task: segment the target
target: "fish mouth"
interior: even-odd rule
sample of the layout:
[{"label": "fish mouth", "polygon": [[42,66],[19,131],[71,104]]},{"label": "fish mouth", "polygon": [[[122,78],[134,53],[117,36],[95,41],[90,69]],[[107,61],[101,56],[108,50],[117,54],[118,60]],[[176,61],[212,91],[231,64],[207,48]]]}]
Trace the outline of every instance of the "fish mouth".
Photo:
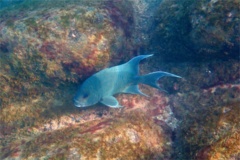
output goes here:
[{"label": "fish mouth", "polygon": [[77,107],[82,107],[84,106],[75,99],[74,100],[74,105]]},{"label": "fish mouth", "polygon": [[73,104],[77,107],[83,107],[81,105],[75,103]]}]

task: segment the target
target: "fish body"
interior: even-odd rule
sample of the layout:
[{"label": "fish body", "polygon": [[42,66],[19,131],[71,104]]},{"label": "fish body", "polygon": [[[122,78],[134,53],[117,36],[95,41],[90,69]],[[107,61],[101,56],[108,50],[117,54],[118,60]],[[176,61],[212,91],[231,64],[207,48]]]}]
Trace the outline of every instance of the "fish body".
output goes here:
[{"label": "fish body", "polygon": [[85,107],[93,105],[99,102],[105,105],[110,107],[117,108],[121,107],[116,99],[113,95],[120,93],[140,94],[141,95],[148,96],[139,90],[138,85],[140,83],[148,85],[161,90],[156,81],[161,77],[168,76],[180,78],[182,77],[166,72],[159,71],[150,73],[145,75],[139,75],[139,70],[138,66],[140,61],[144,59],[153,56],[151,55],[141,55],[136,57],[135,57],[126,63],[116,66],[109,68],[104,69],[98,72],[90,77],[85,81],[83,83],[79,88],[74,98],[74,105],[77,107]]}]

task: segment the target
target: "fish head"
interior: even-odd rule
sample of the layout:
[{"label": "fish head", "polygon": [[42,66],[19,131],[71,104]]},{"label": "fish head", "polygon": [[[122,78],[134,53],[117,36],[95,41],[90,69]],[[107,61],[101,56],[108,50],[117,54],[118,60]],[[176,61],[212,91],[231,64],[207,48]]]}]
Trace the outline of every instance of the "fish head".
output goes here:
[{"label": "fish head", "polygon": [[86,107],[91,106],[99,102],[101,98],[99,97],[101,97],[100,93],[98,89],[99,89],[98,84],[96,80],[95,79],[93,83],[91,79],[87,81],[85,81],[85,82],[79,89],[76,94],[74,98],[74,105],[77,107]]},{"label": "fish head", "polygon": [[91,106],[95,104],[100,100],[94,93],[87,91],[81,91],[83,92],[79,92],[74,98],[74,105],[77,107],[84,107]]}]

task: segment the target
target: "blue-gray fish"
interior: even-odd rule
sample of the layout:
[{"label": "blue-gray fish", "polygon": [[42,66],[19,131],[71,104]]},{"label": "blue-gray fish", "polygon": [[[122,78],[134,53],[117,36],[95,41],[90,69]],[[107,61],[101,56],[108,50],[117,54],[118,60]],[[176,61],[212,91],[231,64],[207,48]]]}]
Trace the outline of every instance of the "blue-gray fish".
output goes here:
[{"label": "blue-gray fish", "polygon": [[113,95],[120,93],[140,94],[141,95],[148,96],[139,90],[138,85],[140,83],[148,85],[158,89],[163,90],[158,86],[157,82],[161,77],[168,76],[180,78],[182,77],[166,72],[159,71],[150,73],[145,75],[139,75],[139,68],[138,66],[140,61],[144,59],[153,56],[151,55],[141,55],[136,57],[135,57],[126,63],[116,66],[109,68],[104,69],[98,72],[90,77],[85,81],[83,83],[78,90],[74,98],[74,103],[76,107],[84,107],[91,106],[99,102],[105,105],[110,107],[117,108],[122,107],[117,100]]}]

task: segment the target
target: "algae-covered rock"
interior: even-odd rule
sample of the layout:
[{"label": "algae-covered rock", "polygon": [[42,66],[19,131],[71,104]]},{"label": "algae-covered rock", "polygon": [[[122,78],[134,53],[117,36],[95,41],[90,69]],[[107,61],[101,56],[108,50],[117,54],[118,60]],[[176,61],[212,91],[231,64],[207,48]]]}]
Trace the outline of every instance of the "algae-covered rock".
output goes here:
[{"label": "algae-covered rock", "polygon": [[[160,94],[156,89],[143,87],[143,90],[151,96],[148,98],[134,95],[119,95],[118,100],[125,108],[121,109],[110,109],[99,104],[95,106],[82,109],[74,109],[72,103],[72,99],[77,87],[76,82],[84,76],[85,77],[93,71],[97,70],[106,65],[110,61],[106,57],[102,60],[92,56],[88,57],[83,51],[88,51],[88,47],[97,49],[97,54],[102,53],[109,56],[114,53],[110,52],[110,48],[117,51],[121,41],[121,37],[129,36],[129,31],[121,28],[121,20],[126,23],[123,19],[125,14],[119,15],[121,10],[114,10],[114,5],[107,3],[105,7],[112,7],[110,8],[118,22],[117,26],[107,21],[106,26],[98,28],[91,36],[89,32],[95,29],[94,23],[83,18],[82,23],[92,24],[92,27],[80,28],[85,35],[78,35],[79,31],[69,31],[73,24],[69,24],[64,21],[64,26],[51,30],[52,27],[46,30],[47,35],[38,35],[39,27],[37,24],[35,29],[30,27],[22,33],[15,35],[14,28],[15,23],[23,20],[26,15],[15,21],[10,28],[5,26],[10,35],[16,36],[16,44],[9,40],[1,43],[1,55],[3,55],[1,66],[1,77],[2,83],[0,84],[4,91],[0,93],[2,102],[1,110],[0,129],[0,159],[6,159],[16,158],[23,159],[35,159],[39,158],[46,159],[121,159],[169,159],[171,152],[170,128],[176,128],[177,120],[173,117],[167,98],[164,94]],[[55,9],[46,10],[51,12],[48,18],[44,19],[41,23],[55,24],[62,25],[57,21],[47,19],[53,15],[57,17],[63,12],[72,12],[71,10],[59,9]],[[32,41],[41,44],[30,46],[33,44],[25,41],[29,48],[28,52],[24,52],[24,48],[19,48],[23,40],[17,40],[18,36],[26,39],[30,38]],[[85,15],[85,7],[73,6],[73,11],[78,13],[82,11]],[[104,47],[100,45],[97,41],[106,35],[110,36],[104,39]],[[53,33],[66,35],[61,38],[56,38],[48,35]],[[80,67],[83,65],[92,65],[93,69],[89,66],[85,66],[88,70]],[[70,61],[69,65],[64,65],[64,60]],[[113,41],[115,37],[120,37],[120,41]],[[27,35],[36,34],[32,39]],[[94,37],[100,32],[102,37]],[[105,47],[109,47],[109,51],[105,52]],[[98,7],[94,7],[89,10],[93,11]],[[70,16],[63,20],[69,21]],[[117,30],[112,35],[113,28]],[[73,56],[80,56],[79,60]],[[97,63],[103,64],[100,68]],[[78,43],[82,48],[79,50]],[[88,60],[93,60],[91,64]],[[75,60],[80,62],[75,64]],[[66,49],[69,53],[65,54]],[[33,23],[32,20],[27,23]],[[6,25],[4,21],[2,25]],[[50,44],[48,40],[52,40]],[[100,10],[98,14],[102,13]],[[84,37],[85,39],[79,40]]]},{"label": "algae-covered rock", "polygon": [[[216,60],[209,61],[174,63],[160,63],[161,69],[181,76],[181,79],[174,79],[164,78],[160,80],[160,84],[167,92],[168,90],[169,103],[174,116],[179,122],[177,127],[173,131],[173,150],[172,159],[210,159],[211,156],[213,160],[216,153],[220,154],[217,159],[222,159],[239,158],[238,146],[239,146],[238,140],[240,125],[239,121],[240,97],[240,88],[239,81],[240,77],[239,66],[239,59]],[[147,66],[153,70],[159,68],[159,58],[150,60],[150,63],[144,64],[143,69]],[[230,139],[231,143],[226,143],[230,146],[226,145],[224,141]]]},{"label": "algae-covered rock", "polygon": [[[115,63],[120,61],[119,57],[129,52],[124,53],[122,48],[127,42],[131,47],[131,44],[125,40],[131,36],[132,21],[128,21],[131,17],[131,4],[127,1],[114,3],[110,1],[90,1],[85,0],[75,1],[54,1],[42,0],[36,1],[26,0],[20,4],[7,7],[0,10],[0,89],[0,147],[8,145],[12,135],[18,137],[18,133],[23,131],[26,132],[33,126],[37,127],[54,119],[74,112],[72,101],[74,95],[80,82],[87,78],[91,74],[106,67],[111,63]],[[118,59],[113,62],[112,59]],[[128,50],[128,47],[123,48]]]},{"label": "algae-covered rock", "polygon": [[[132,24],[124,18],[131,17],[131,5],[122,3],[113,4],[107,1],[97,2],[89,2],[84,0],[80,1],[68,1],[70,2],[60,1],[57,4],[52,1],[36,1],[32,2],[27,0],[17,6],[11,8],[7,8],[1,11],[0,22],[0,71],[1,87],[5,89],[0,93],[13,98],[9,92],[22,92],[19,90],[30,90],[32,89],[39,90],[39,85],[44,83],[50,86],[57,86],[66,82],[71,82],[75,83],[84,79],[91,74],[107,66],[112,58],[123,54],[119,50],[125,42]],[[128,28],[124,28],[127,24]]]},{"label": "algae-covered rock", "polygon": [[195,1],[187,0],[179,1],[165,0],[160,4],[158,13],[155,16],[157,26],[153,34],[151,43],[154,53],[159,53],[164,60],[169,61],[187,61],[191,60],[195,61],[212,60],[210,59],[237,58],[239,55],[239,29],[240,25],[239,0],[207,0]]},{"label": "algae-covered rock", "polygon": [[239,103],[228,105],[222,107],[222,113],[219,117],[216,124],[215,128],[216,130],[214,134],[219,138],[215,141],[211,141],[211,143],[207,145],[207,144],[196,153],[196,159],[207,159],[211,160],[218,159],[238,159],[240,156],[240,126],[239,122],[240,118],[239,119],[240,110]]},{"label": "algae-covered rock", "polygon": [[[114,47],[119,47],[126,37],[124,28],[119,24],[115,24],[115,20],[112,13],[114,9],[121,14],[121,10],[120,9],[115,6],[105,6],[101,2],[88,3],[84,1],[73,3],[65,3],[64,8],[53,3],[43,5],[44,2],[38,2],[40,6],[33,11],[32,8],[21,5],[17,9],[15,8],[9,13],[3,10],[1,14],[1,18],[0,31],[1,35],[0,44],[0,52],[2,57],[1,68],[4,72],[4,66],[9,65],[11,69],[17,71],[21,69],[26,72],[31,71],[37,78],[39,74],[44,74],[45,78],[56,78],[64,81],[67,80],[75,82],[82,76],[104,68],[109,61],[116,50],[111,49]],[[32,77],[26,73],[25,73],[27,77]],[[52,8],[46,5],[53,5]],[[23,67],[27,65],[27,69]],[[30,3],[29,6],[34,5]]]},{"label": "algae-covered rock", "polygon": [[[238,149],[239,133],[240,125],[239,121],[240,97],[240,89],[239,80],[240,74],[238,70],[239,64],[237,60],[231,60],[227,61],[214,61],[202,63],[190,63],[174,64],[176,67],[170,67],[171,72],[174,72],[183,77],[182,81],[175,81],[174,88],[178,90],[177,94],[172,88],[172,95],[170,95],[170,103],[174,114],[179,121],[178,126],[175,131],[175,140],[174,145],[175,147],[173,157],[176,159],[213,159],[228,159],[232,157],[238,157],[239,153]],[[228,140],[232,142],[224,143]],[[214,156],[218,154],[217,158]]]},{"label": "algae-covered rock", "polygon": [[[20,126],[24,127],[28,122],[32,124],[39,118],[43,120],[52,114],[56,114],[60,110],[67,110],[72,107],[72,99],[79,83],[95,72],[107,67],[111,63],[117,63],[123,54],[122,47],[126,42],[131,46],[131,44],[125,40],[131,36],[130,31],[132,24],[128,19],[132,16],[131,11],[131,3],[119,2],[114,3],[110,1],[88,1],[84,0],[76,1],[47,1],[49,0],[37,1],[26,0],[20,4],[0,10],[0,106],[1,128],[6,128],[1,131],[3,135],[11,133],[14,129]],[[117,58],[119,58],[113,62],[111,60]],[[52,108],[58,107],[57,110]],[[129,48],[125,47],[126,51]]]},{"label": "algae-covered rock", "polygon": [[[239,13],[236,12],[238,0],[231,1],[215,0],[191,1],[187,0],[179,1],[150,1],[131,0],[121,1],[116,0],[90,1],[85,0],[75,1],[50,1],[46,0],[38,1],[25,0],[19,4],[0,11],[0,155],[0,159],[123,159],[235,159],[239,157],[239,106],[240,102],[239,69],[239,62],[236,58],[239,45],[239,31],[235,28],[239,26]],[[182,79],[170,78],[161,78],[160,88],[166,89],[166,93],[144,85],[140,85],[140,89],[150,97],[123,94],[115,95],[119,102],[124,107],[119,109],[108,108],[100,104],[84,108],[75,108],[71,102],[79,84],[91,74],[104,68],[127,60],[138,51],[142,53],[148,48],[159,55],[140,66],[140,74],[161,70],[180,75]],[[192,61],[184,63],[161,63],[160,54],[162,59],[172,61]],[[154,12],[145,16],[154,4]],[[159,13],[154,13],[159,6]],[[152,41],[148,45],[149,37]],[[154,18],[157,26],[154,27]],[[212,61],[202,62],[207,59]]]},{"label": "algae-covered rock", "polygon": [[167,112],[165,108],[168,103],[167,98],[160,94],[155,93],[151,99],[142,99],[138,96],[127,97],[123,96],[118,97],[122,104],[126,105],[125,110],[119,109],[113,109],[109,111],[100,106],[96,108],[69,113],[55,118],[53,117],[45,124],[41,123],[27,126],[18,130],[17,134],[5,135],[5,139],[1,141],[1,158],[9,158],[32,159],[38,158],[57,159],[121,159],[169,159],[171,155],[172,151],[171,131],[165,128],[161,120],[157,120],[159,116],[164,115],[166,119],[171,116],[163,112]]}]

